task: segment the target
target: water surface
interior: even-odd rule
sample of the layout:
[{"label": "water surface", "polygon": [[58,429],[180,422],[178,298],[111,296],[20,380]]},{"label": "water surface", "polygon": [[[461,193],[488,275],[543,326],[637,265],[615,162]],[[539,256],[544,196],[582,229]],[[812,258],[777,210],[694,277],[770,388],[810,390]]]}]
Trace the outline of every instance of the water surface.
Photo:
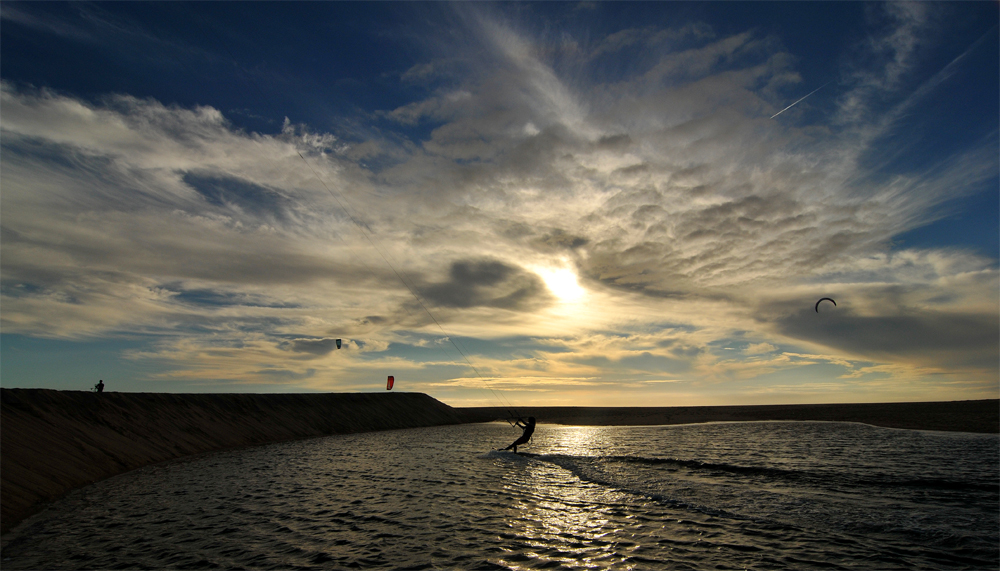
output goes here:
[{"label": "water surface", "polygon": [[539,425],[532,443],[517,454],[492,451],[520,435],[506,424],[482,424],[346,435],[227,452],[140,469],[76,491],[15,530],[2,555],[4,569],[248,568],[407,569],[997,569],[1000,564],[1000,448],[997,435],[896,430],[849,423],[761,422],[648,427],[568,427]]}]

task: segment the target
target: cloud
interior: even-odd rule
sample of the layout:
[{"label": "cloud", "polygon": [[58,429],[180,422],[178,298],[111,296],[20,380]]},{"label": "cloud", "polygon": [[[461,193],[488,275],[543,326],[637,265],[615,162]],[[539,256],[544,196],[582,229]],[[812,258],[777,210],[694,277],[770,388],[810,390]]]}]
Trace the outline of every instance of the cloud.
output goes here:
[{"label": "cloud", "polygon": [[762,343],[750,343],[742,352],[747,355],[757,355],[770,353],[776,351],[777,347],[769,343],[764,342]]},{"label": "cloud", "polygon": [[621,54],[624,50],[629,50],[627,57],[642,57],[643,53],[651,48],[655,51],[661,50],[665,47],[670,50],[675,50],[679,47],[691,42],[711,38],[715,35],[708,25],[700,22],[692,22],[679,28],[671,29],[660,29],[652,26],[643,28],[629,28],[612,33],[601,39],[589,54],[589,58],[594,59],[604,56]]},{"label": "cloud", "polygon": [[[334,139],[290,128],[273,137],[242,133],[232,128],[219,112],[210,108],[184,109],[124,96],[111,97],[102,104],[87,103],[49,91],[20,90],[3,84],[3,250],[4,332],[75,338],[117,331],[162,332],[188,330],[215,322],[213,329],[239,332],[241,319],[278,329],[305,322],[300,309],[332,306],[328,292],[363,289],[373,281],[394,280],[390,269],[361,259],[358,230],[312,172],[318,172],[332,189],[365,187],[350,175],[340,176],[336,159],[325,153]],[[375,301],[365,311],[388,309],[394,302]],[[314,160],[311,171],[298,155]]]},{"label": "cloud", "polygon": [[336,339],[330,338],[325,338],[321,339],[297,339],[292,341],[291,346],[291,350],[297,352],[302,352],[317,355],[325,355],[337,349]]},{"label": "cloud", "polygon": [[[997,176],[995,138],[888,175],[873,142],[904,115],[907,74],[918,58],[929,7],[889,6],[877,33],[861,47],[870,56],[846,63],[837,110],[830,124],[799,124],[791,112],[772,122],[782,86],[799,81],[793,59],[776,39],[751,30],[722,36],[699,22],[671,29],[630,28],[593,40],[554,43],[480,7],[459,5],[462,41],[406,71],[401,80],[428,86],[423,96],[355,120],[377,122],[359,142],[289,121],[274,135],[240,131],[217,108],[171,106],[152,99],[113,94],[95,102],[48,90],[2,84],[2,321],[4,333],[73,338],[142,332],[163,341],[132,357],[171,363],[167,376],[316,383],[344,370],[360,378],[389,363],[467,383],[473,376],[448,345],[415,338],[431,334],[469,342],[476,367],[506,379],[531,379],[537,391],[583,379],[590,386],[675,380],[698,384],[742,380],[822,364],[844,378],[915,375],[954,367],[982,379],[997,369],[997,261],[954,250],[894,250],[893,237],[939,217],[938,206],[953,196],[977,190]],[[587,292],[582,302],[556,299],[530,267],[572,269]],[[333,352],[332,339],[354,335],[366,351]],[[815,315],[812,303],[825,294],[837,299],[837,311]],[[603,63],[624,53],[642,55],[612,73]],[[505,348],[503,340],[524,338],[530,347]]]},{"label": "cloud", "polygon": [[435,306],[455,308],[489,307],[522,311],[527,311],[549,301],[550,297],[541,280],[537,275],[495,260],[465,260],[452,263],[448,281],[420,287],[421,295]]},{"label": "cloud", "polygon": [[48,34],[77,40],[90,42],[96,39],[94,35],[77,26],[57,18],[50,17],[29,11],[21,10],[19,6],[12,5],[6,7],[0,15],[0,19],[11,23],[41,31]]},{"label": "cloud", "polygon": [[779,330],[784,334],[797,339],[810,341],[871,359],[904,358],[911,361],[940,363],[944,365],[968,365],[987,368],[995,366],[1000,354],[997,349],[1000,344],[1000,319],[995,315],[967,314],[951,312],[915,312],[910,315],[856,315],[843,310],[818,319],[804,310],[798,314],[788,316],[777,323]]},{"label": "cloud", "polygon": [[235,208],[246,212],[255,218],[271,218],[283,222],[286,218],[285,211],[289,206],[288,202],[278,191],[235,177],[220,177],[189,172],[183,174],[182,181],[196,191],[213,206]]}]

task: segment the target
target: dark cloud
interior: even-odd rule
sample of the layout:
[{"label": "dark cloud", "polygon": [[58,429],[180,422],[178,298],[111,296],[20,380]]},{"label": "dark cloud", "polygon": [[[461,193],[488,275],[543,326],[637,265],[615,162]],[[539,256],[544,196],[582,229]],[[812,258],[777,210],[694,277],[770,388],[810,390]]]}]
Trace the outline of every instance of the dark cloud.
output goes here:
[{"label": "dark cloud", "polygon": [[231,292],[206,289],[185,289],[173,285],[164,287],[165,290],[177,292],[173,299],[186,304],[205,307],[230,307],[234,306],[245,307],[291,308],[301,307],[300,305],[271,300],[263,296],[239,292]]},{"label": "dark cloud", "polygon": [[641,293],[657,297],[685,297],[689,295],[690,282],[675,271],[671,273],[671,265],[666,262],[671,249],[667,245],[649,242],[639,244],[620,251],[616,243],[612,241],[598,244],[586,259],[581,261],[580,270],[584,276],[614,288]]},{"label": "dark cloud", "polygon": [[810,307],[775,320],[780,332],[785,335],[877,359],[897,358],[955,366],[970,366],[996,368],[1000,357],[1000,316],[993,314],[921,311],[903,312],[891,315],[864,316],[855,314],[845,307],[831,308],[818,314]]},{"label": "dark cloud", "polygon": [[0,280],[0,293],[3,297],[16,298],[44,294],[45,289],[35,284],[27,283],[21,283],[14,281]]},{"label": "dark cloud", "polygon": [[629,176],[634,176],[644,174],[651,170],[649,165],[645,163],[636,164],[615,169],[614,174],[628,177]]},{"label": "dark cloud", "polygon": [[332,338],[322,338],[318,339],[296,339],[291,342],[291,350],[295,352],[306,353],[322,356],[336,350],[336,339]]},{"label": "dark cloud", "polygon": [[[401,324],[407,323],[408,316],[412,319],[412,315],[408,315],[410,309],[398,308],[386,316],[378,315],[370,315],[337,322],[327,328],[322,334],[344,339],[344,344],[348,343],[348,339],[353,337],[352,342],[359,347],[365,344],[360,338],[388,329],[394,329]],[[410,314],[421,315],[417,311]]]},{"label": "dark cloud", "polygon": [[187,172],[182,177],[183,182],[196,191],[212,205],[220,207],[236,208],[245,213],[258,218],[272,218],[279,221],[286,221],[289,201],[280,193],[274,189],[233,177],[202,174]]},{"label": "dark cloud", "polygon": [[705,348],[691,345],[681,344],[673,348],[670,352],[675,356],[688,359],[693,358],[705,352]]},{"label": "dark cloud", "polygon": [[266,368],[253,371],[253,374],[274,381],[292,381],[308,379],[315,375],[316,370],[311,368],[304,371],[298,371],[287,369],[273,367],[271,368]]},{"label": "dark cloud", "polygon": [[535,236],[537,232],[533,226],[525,223],[507,220],[499,220],[496,224],[498,232],[503,236],[511,240],[520,240],[526,238]]},{"label": "dark cloud", "polygon": [[628,134],[619,134],[601,137],[597,143],[597,147],[603,149],[608,150],[623,151],[629,148],[634,142]]},{"label": "dark cloud", "polygon": [[539,237],[534,241],[535,245],[552,250],[574,250],[585,246],[589,243],[589,239],[582,236],[571,234],[561,229],[557,228],[552,230],[543,236]]},{"label": "dark cloud", "polygon": [[573,233],[562,228],[547,226],[538,227],[520,222],[515,222],[507,220],[500,220],[495,225],[497,231],[505,237],[513,241],[529,244],[535,250],[551,252],[565,252],[579,249],[590,244],[590,239],[577,233]]},{"label": "dark cloud", "polygon": [[455,308],[490,307],[520,311],[532,310],[550,301],[550,296],[542,281],[537,275],[499,261],[486,259],[459,261],[452,264],[448,281],[423,287],[420,291],[424,298],[435,305]]}]

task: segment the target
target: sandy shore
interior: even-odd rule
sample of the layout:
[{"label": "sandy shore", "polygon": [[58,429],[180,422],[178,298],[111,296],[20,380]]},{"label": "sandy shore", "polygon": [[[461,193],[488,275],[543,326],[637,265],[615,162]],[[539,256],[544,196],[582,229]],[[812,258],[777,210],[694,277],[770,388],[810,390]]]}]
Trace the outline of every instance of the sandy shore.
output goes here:
[{"label": "sandy shore", "polygon": [[[452,408],[422,393],[310,394],[190,394],[102,393],[32,389],[0,389],[0,530],[5,532],[43,505],[73,489],[142,466],[204,452],[335,434],[486,421],[507,418],[505,408]],[[522,416],[535,416],[540,424],[589,425],[651,425],[727,421],[784,420],[851,421],[898,428],[996,433],[1000,430],[1000,401],[994,400],[927,403],[628,408],[570,407],[517,407]]]},{"label": "sandy shore", "polygon": [[[925,430],[1000,433],[1000,399],[989,400],[907,403],[846,404],[677,407],[517,407],[522,416],[535,416],[538,422],[568,425],[659,425],[735,421],[794,420],[857,422],[886,427]],[[477,421],[504,419],[509,416],[507,409],[495,407],[457,409]]]},{"label": "sandy shore", "polygon": [[460,423],[466,419],[461,413],[426,395],[413,393],[313,394],[194,394],[102,393],[32,389],[0,389],[0,528],[5,532],[47,502],[73,489],[139,467],[194,454],[237,447],[336,434]]}]

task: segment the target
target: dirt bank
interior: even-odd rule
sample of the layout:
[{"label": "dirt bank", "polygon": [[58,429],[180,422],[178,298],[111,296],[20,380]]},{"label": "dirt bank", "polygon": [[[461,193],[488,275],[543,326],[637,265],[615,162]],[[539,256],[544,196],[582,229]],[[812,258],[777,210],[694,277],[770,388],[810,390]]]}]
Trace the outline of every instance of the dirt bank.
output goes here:
[{"label": "dirt bank", "polygon": [[[989,400],[908,403],[787,405],[675,407],[519,407],[518,412],[524,416],[535,416],[539,423],[574,425],[658,425],[729,421],[800,420],[858,422],[886,427],[925,430],[1000,433],[1000,400]],[[506,409],[491,407],[458,409],[477,422],[505,418],[509,415]]]},{"label": "dirt bank", "polygon": [[422,393],[316,394],[193,394],[103,393],[33,389],[0,389],[0,527],[4,532],[39,508],[41,503],[58,497],[70,490],[142,466],[194,454],[230,448],[334,434],[461,423],[465,417],[456,410]]}]

